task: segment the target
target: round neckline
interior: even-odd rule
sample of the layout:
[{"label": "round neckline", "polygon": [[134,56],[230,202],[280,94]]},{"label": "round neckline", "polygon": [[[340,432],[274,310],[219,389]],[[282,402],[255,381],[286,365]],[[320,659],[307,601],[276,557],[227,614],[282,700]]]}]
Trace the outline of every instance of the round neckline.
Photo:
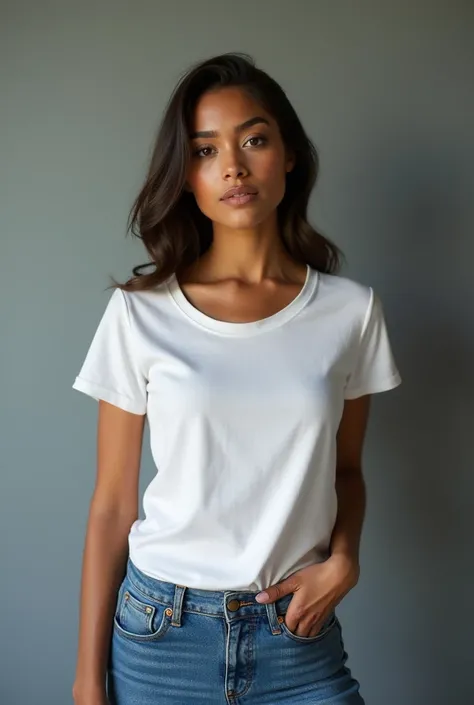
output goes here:
[{"label": "round neckline", "polygon": [[308,302],[316,289],[319,272],[307,265],[305,282],[296,297],[282,309],[271,315],[259,320],[248,322],[232,322],[215,319],[196,308],[186,297],[178,281],[175,273],[171,275],[166,282],[166,288],[173,301],[183,313],[196,324],[211,331],[239,337],[247,336],[264,331],[277,328],[293,318],[301,311]]}]

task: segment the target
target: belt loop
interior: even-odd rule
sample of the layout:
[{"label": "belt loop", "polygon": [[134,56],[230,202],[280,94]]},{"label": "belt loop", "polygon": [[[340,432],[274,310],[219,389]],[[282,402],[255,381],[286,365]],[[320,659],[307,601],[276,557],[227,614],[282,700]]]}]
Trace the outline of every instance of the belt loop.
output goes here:
[{"label": "belt loop", "polygon": [[267,615],[271,630],[273,635],[281,634],[282,630],[278,619],[275,603],[270,603],[266,605]]},{"label": "belt loop", "polygon": [[186,587],[179,585],[175,585],[174,599],[173,604],[173,617],[171,622],[172,626],[181,627],[182,606]]}]

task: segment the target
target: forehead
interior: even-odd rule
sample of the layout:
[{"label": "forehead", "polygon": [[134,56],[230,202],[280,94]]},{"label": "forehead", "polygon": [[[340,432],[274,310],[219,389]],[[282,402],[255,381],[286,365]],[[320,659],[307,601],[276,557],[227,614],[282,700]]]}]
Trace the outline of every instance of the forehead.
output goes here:
[{"label": "forehead", "polygon": [[273,125],[275,122],[272,117],[259,102],[243,89],[238,87],[227,87],[220,89],[209,91],[202,95],[196,105],[191,126],[191,130],[222,130],[228,127],[229,129],[258,115],[264,117]]}]

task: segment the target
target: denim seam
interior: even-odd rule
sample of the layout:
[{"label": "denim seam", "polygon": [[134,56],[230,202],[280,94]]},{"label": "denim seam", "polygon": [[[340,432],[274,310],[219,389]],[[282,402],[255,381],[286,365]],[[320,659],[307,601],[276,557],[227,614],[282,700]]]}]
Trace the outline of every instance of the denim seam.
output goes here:
[{"label": "denim seam", "polygon": [[254,670],[253,668],[254,648],[254,640],[253,638],[256,631],[257,620],[252,619],[249,625],[249,644],[250,642],[249,651],[249,656],[250,656],[246,672],[246,678],[248,683],[244,690],[238,693],[235,693],[235,698],[239,698],[245,696],[252,685],[253,674]]},{"label": "denim seam", "polygon": [[224,619],[224,614],[208,613],[201,610],[190,609],[186,609],[182,611],[194,614],[198,614],[202,615],[216,618],[220,619]]},{"label": "denim seam", "polygon": [[[146,592],[137,585],[129,575],[128,579],[135,589],[139,593],[144,597],[149,599],[158,604],[162,606],[170,607],[172,608],[173,604],[173,600],[168,601],[164,601],[154,596],[150,593]],[[217,617],[223,617],[223,614],[208,613],[203,610],[195,609],[185,609],[183,608],[182,612],[190,612],[195,613],[202,614],[206,616]]]},{"label": "denim seam", "polygon": [[[127,574],[127,578],[133,586],[137,592],[145,598],[152,600],[155,603],[163,606],[172,608],[173,604],[173,600],[165,601],[156,597],[151,593],[146,591],[136,584],[131,576]],[[218,618],[225,618],[224,610],[221,614],[209,613],[204,610],[198,609],[183,608],[181,612],[185,612]],[[263,614],[250,615],[247,617],[243,617],[243,619],[254,617],[264,617],[267,615]]]},{"label": "denim seam", "polygon": [[141,595],[154,601],[161,605],[172,606],[172,599],[171,602],[160,600],[153,596],[153,594],[146,591],[137,585],[130,576],[127,576],[128,579],[133,586]]},{"label": "denim seam", "polygon": [[307,644],[316,643],[327,635],[336,625],[336,618],[334,614],[331,620],[326,629],[322,632],[312,637],[301,637],[292,633],[287,626],[285,622],[282,622],[281,627],[284,634],[295,641],[302,644],[307,643]]},{"label": "denim seam", "polygon": [[114,621],[114,625],[117,633],[125,638],[139,643],[142,642],[151,642],[160,640],[166,635],[171,625],[171,621],[167,619],[166,615],[164,615],[161,622],[158,630],[148,635],[137,635],[124,629],[115,618]]}]

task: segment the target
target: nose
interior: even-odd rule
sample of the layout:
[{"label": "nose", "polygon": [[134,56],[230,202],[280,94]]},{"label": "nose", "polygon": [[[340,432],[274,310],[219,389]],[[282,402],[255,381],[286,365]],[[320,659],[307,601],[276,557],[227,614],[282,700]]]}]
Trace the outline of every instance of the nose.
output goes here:
[{"label": "nose", "polygon": [[248,175],[248,170],[242,155],[238,152],[233,151],[226,155],[223,167],[223,178],[226,180],[242,178]]}]

